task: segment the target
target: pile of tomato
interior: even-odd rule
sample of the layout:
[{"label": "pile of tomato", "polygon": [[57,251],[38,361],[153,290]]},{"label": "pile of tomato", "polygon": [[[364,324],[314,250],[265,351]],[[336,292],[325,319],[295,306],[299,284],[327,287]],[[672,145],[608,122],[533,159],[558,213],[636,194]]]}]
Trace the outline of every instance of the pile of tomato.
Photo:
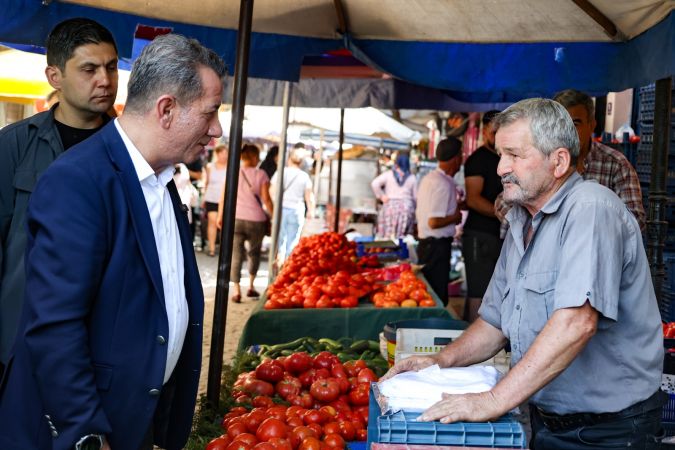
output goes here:
[{"label": "pile of tomato", "polygon": [[[226,433],[210,442],[205,449],[211,450],[337,450],[345,448],[345,443],[354,440],[365,441],[367,437],[368,407],[370,383],[378,380],[376,376],[363,360],[349,361],[342,364],[336,356],[329,352],[321,352],[314,357],[304,352],[298,352],[287,357],[265,360],[253,371],[240,374],[232,389],[237,405],[225,415],[221,424]],[[276,404],[275,399],[285,404]]]},{"label": "pile of tomato", "polygon": [[343,235],[331,232],[302,238],[291,254],[274,281],[268,288],[264,309],[356,307],[359,299],[372,291],[374,278],[360,274],[368,260],[362,261],[356,258],[355,244],[347,240]]},{"label": "pile of tomato", "polygon": [[380,290],[372,294],[371,299],[376,307],[390,308],[399,307],[433,307],[437,305],[428,291],[425,283],[419,279],[410,269],[402,271],[398,280],[386,285]]}]

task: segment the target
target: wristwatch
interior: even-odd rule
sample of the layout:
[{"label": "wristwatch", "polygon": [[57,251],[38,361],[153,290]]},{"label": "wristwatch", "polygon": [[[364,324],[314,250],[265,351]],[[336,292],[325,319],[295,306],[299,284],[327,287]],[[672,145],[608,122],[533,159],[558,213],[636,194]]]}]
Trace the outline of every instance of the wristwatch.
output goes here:
[{"label": "wristwatch", "polygon": [[91,434],[82,437],[75,445],[75,450],[99,450],[103,448],[104,440],[103,435],[97,434]]}]

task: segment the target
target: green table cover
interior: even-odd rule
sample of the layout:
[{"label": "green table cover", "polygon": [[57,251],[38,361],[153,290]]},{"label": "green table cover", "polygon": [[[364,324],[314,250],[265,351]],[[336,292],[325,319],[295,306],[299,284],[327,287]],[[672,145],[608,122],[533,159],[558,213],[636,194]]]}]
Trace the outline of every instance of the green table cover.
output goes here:
[{"label": "green table cover", "polygon": [[428,288],[436,303],[436,307],[398,308],[377,308],[369,301],[362,299],[357,308],[307,309],[290,309],[264,310],[265,295],[261,298],[258,305],[244,326],[238,348],[244,350],[253,344],[274,344],[288,342],[304,336],[333,338],[348,337],[356,339],[379,339],[379,334],[387,323],[402,320],[432,318],[456,320],[458,329],[465,329],[466,323],[458,319],[445,308],[432,290]]}]

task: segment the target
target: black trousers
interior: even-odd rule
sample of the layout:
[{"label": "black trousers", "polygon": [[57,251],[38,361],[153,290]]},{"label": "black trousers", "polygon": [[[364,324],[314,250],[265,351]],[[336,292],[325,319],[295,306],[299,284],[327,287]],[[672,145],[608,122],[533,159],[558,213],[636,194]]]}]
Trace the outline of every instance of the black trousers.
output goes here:
[{"label": "black trousers", "polygon": [[637,449],[654,450],[659,449],[661,440],[665,434],[661,426],[662,407],[667,397],[663,392],[657,391],[654,395],[619,412],[607,414],[573,414],[566,416],[556,416],[543,413],[530,403],[530,414],[532,430],[532,438],[529,445],[532,450],[580,450],[603,449]]},{"label": "black trousers", "polygon": [[419,263],[424,265],[422,272],[436,294],[440,299],[444,305],[448,305],[448,286],[450,278],[450,265],[452,237],[445,238],[425,238],[420,240],[418,246],[417,251]]}]

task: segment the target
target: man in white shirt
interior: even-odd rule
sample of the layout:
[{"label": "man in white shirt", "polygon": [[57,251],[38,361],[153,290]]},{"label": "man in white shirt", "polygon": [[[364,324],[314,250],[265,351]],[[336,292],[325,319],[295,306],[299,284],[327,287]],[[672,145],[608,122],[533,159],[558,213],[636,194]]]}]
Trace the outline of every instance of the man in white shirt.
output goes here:
[{"label": "man in white shirt", "polygon": [[448,302],[448,289],[450,266],[451,246],[455,231],[455,225],[461,221],[461,213],[458,207],[455,183],[453,177],[458,171],[462,164],[461,141],[453,137],[449,137],[440,141],[437,147],[436,152],[438,167],[423,178],[418,186],[416,216],[419,242],[417,251],[420,264],[424,265],[422,270],[427,280],[445,306]]},{"label": "man in white shirt", "polygon": [[194,161],[211,139],[223,134],[217,115],[221,100],[225,67],[220,57],[197,42],[178,35],[159,36],[144,49],[131,70],[125,113],[91,138],[75,146],[48,168],[38,183],[27,210],[28,240],[26,257],[27,291],[12,364],[8,369],[0,403],[0,421],[13,426],[0,428],[0,447],[4,450],[153,449],[153,443],[169,450],[184,448],[191,428],[201,365],[203,294],[191,240],[186,205],[182,205],[172,178],[175,163]]}]

